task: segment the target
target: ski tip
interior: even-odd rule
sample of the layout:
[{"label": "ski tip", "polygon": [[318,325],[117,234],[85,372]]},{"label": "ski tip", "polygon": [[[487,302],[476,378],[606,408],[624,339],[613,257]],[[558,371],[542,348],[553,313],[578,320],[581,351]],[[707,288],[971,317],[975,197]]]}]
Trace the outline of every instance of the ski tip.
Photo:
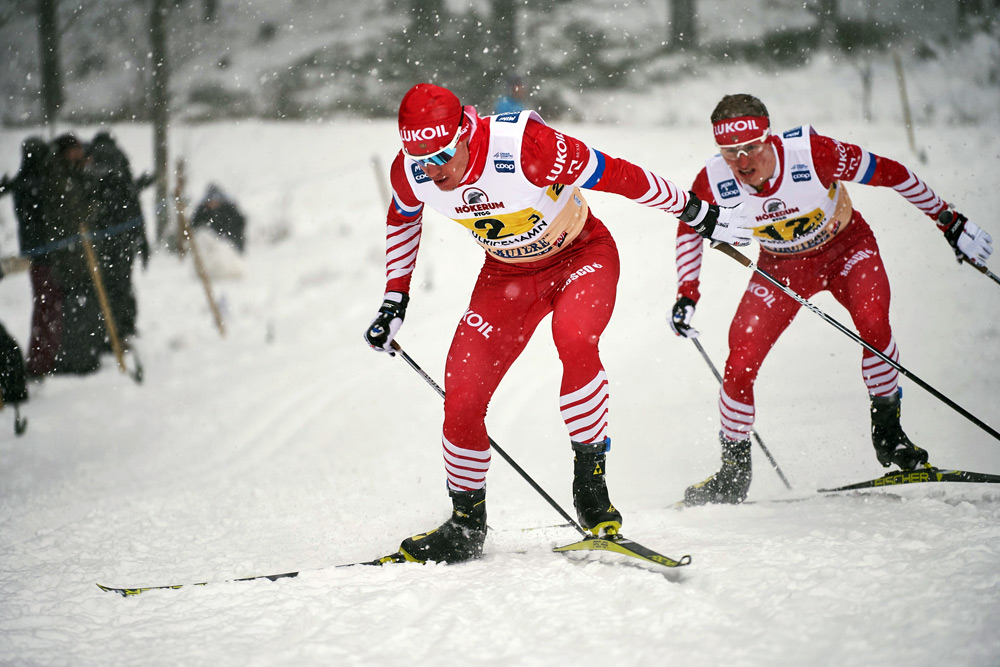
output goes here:
[{"label": "ski tip", "polygon": [[102,591],[114,593],[118,594],[125,598],[138,595],[148,589],[141,588],[133,589],[121,588],[106,586],[97,582],[96,584]]}]

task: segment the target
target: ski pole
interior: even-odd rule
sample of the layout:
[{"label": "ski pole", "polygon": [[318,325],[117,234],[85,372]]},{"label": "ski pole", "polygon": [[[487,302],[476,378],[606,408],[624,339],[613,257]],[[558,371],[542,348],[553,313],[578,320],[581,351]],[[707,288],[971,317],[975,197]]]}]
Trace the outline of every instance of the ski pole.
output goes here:
[{"label": "ski pole", "polygon": [[982,273],[996,282],[1000,285],[1000,277],[999,277],[988,269],[985,265],[981,265],[971,262],[964,262],[978,271]]},{"label": "ski pole", "polygon": [[[488,435],[490,446],[497,451],[506,462],[570,524],[582,535],[588,535],[572,517],[547,493]],[[445,392],[401,347],[396,341],[392,341],[391,346],[395,352],[398,352],[407,364],[436,391],[441,398],[445,399]]]},{"label": "ski pole", "polygon": [[1000,433],[972,414],[930,385],[887,356],[849,329],[759,267],[751,260],[730,245],[721,243],[713,243],[712,247],[734,259],[744,266],[753,270],[778,288],[784,293],[819,316],[833,326],[895,369],[995,438],[1000,441]]},{"label": "ski pole", "polygon": [[[755,429],[751,429],[751,434],[770,462],[783,483],[789,491],[792,488],[786,477],[774,458],[765,445]],[[723,381],[722,377],[709,357],[697,337],[689,339],[694,343],[714,375],[721,385]]]}]

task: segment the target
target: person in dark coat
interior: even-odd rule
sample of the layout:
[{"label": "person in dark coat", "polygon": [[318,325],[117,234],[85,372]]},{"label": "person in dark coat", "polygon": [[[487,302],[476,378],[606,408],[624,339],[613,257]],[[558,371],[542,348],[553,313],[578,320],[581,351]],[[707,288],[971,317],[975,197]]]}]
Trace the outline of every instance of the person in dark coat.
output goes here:
[{"label": "person in dark coat", "polygon": [[53,372],[60,373],[86,374],[97,370],[100,365],[100,353],[104,347],[106,329],[93,277],[85,257],[80,228],[93,230],[97,209],[94,193],[97,189],[84,167],[86,159],[84,147],[73,134],[67,133],[56,138],[53,143],[55,151],[51,176],[51,186],[44,191],[43,212],[50,230],[48,241],[53,248],[49,254],[55,278],[61,286],[64,294],[62,311],[63,325],[60,349]]},{"label": "person in dark coat", "polygon": [[197,208],[192,218],[191,224],[192,228],[206,227],[212,230],[225,239],[231,242],[242,255],[245,249],[245,232],[246,220],[243,214],[232,200],[227,197],[217,185],[210,183],[204,198]]},{"label": "person in dark coat", "polygon": [[63,323],[62,312],[64,295],[61,285],[54,272],[50,255],[50,241],[51,229],[46,216],[45,198],[51,182],[52,152],[47,142],[42,137],[32,136],[22,142],[22,157],[19,172],[8,185],[12,193],[19,240],[20,255],[30,260],[29,278],[32,291],[32,311],[26,367],[28,377],[39,377],[53,372],[61,344]]},{"label": "person in dark coat", "polygon": [[127,157],[108,132],[102,131],[96,135],[87,149],[87,167],[96,188],[95,195],[97,206],[95,239],[102,277],[119,336],[123,339],[136,334],[137,302],[132,279],[133,265],[137,256],[141,256],[145,265],[149,250],[139,198],[139,187],[133,178],[131,166]]}]

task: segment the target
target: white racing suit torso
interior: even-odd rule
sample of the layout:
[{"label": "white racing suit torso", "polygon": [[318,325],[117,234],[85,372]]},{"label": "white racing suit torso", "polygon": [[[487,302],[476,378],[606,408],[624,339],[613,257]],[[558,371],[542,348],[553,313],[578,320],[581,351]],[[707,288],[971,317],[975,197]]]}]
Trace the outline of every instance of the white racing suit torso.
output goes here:
[{"label": "white racing suit torso", "polygon": [[706,163],[707,176],[715,199],[722,206],[733,206],[742,201],[745,210],[754,220],[754,236],[764,250],[781,255],[791,255],[810,252],[827,242],[842,231],[850,223],[853,207],[841,181],[834,181],[828,189],[822,184],[814,164],[809,136],[810,126],[803,126],[787,131],[782,135],[784,155],[779,171],[777,187],[774,192],[765,197],[736,179],[730,167],[719,154]]},{"label": "white racing suit torso", "polygon": [[530,118],[542,122],[535,112],[505,113],[490,117],[490,136],[486,163],[483,173],[475,182],[464,184],[451,191],[441,191],[416,163],[407,160],[405,175],[414,194],[427,205],[467,228],[473,239],[490,255],[499,261],[511,263],[533,261],[550,256],[569,244],[579,233],[587,220],[588,206],[578,187],[559,184],[540,187],[527,180],[519,163],[525,126]]}]

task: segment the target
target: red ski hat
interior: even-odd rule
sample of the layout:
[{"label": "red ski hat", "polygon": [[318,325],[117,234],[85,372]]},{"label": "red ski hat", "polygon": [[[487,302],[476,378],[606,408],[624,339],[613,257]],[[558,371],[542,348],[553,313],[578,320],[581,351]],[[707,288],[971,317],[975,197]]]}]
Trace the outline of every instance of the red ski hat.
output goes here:
[{"label": "red ski hat", "polygon": [[419,157],[436,153],[450,144],[460,128],[463,115],[463,108],[457,96],[448,89],[429,83],[421,83],[412,87],[404,96],[400,104],[398,115],[398,125],[404,151],[408,156]]}]

